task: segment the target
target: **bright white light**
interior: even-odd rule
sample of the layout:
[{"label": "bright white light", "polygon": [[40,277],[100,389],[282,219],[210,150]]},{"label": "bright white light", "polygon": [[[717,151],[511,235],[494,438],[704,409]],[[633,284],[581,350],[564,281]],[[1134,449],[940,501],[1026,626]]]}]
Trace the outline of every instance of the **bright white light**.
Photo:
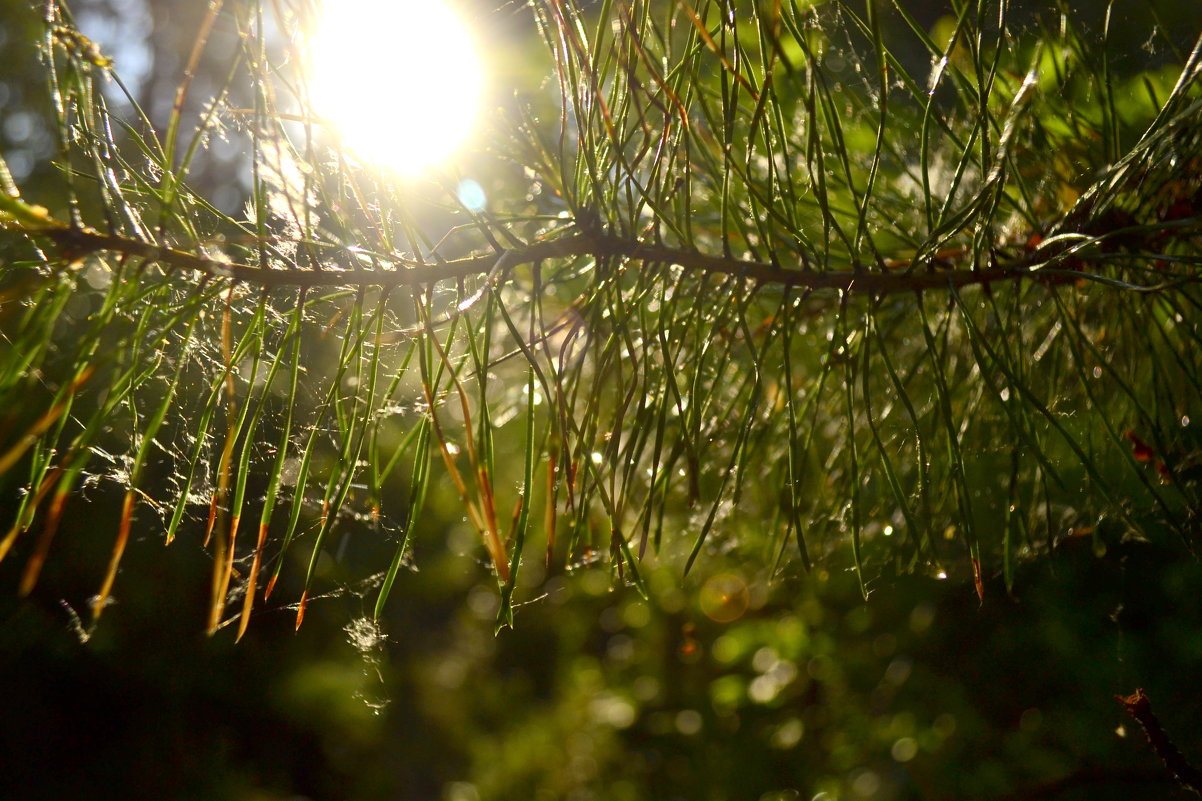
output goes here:
[{"label": "bright white light", "polygon": [[365,160],[410,176],[449,157],[470,133],[480,101],[482,74],[470,35],[455,14],[439,0],[325,0],[322,15],[312,38],[310,87],[316,112],[338,131],[347,146]]}]

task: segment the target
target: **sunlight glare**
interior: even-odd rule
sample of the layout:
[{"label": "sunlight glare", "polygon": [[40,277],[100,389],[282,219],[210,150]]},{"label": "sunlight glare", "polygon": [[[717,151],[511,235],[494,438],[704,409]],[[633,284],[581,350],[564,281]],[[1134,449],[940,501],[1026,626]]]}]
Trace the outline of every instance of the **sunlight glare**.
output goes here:
[{"label": "sunlight glare", "polygon": [[439,0],[326,0],[312,39],[310,85],[315,111],[339,132],[347,146],[363,160],[410,176],[449,157],[470,134],[480,102],[483,77],[472,38],[455,14]]}]

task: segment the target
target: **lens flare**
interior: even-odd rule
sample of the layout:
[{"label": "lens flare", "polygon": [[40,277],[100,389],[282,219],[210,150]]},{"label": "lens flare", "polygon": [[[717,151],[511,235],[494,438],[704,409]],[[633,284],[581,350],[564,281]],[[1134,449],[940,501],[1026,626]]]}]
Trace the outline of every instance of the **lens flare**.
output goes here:
[{"label": "lens flare", "polygon": [[411,176],[450,157],[471,133],[482,94],[483,74],[471,35],[453,11],[438,0],[326,0],[310,42],[309,90],[315,111],[360,159]]}]

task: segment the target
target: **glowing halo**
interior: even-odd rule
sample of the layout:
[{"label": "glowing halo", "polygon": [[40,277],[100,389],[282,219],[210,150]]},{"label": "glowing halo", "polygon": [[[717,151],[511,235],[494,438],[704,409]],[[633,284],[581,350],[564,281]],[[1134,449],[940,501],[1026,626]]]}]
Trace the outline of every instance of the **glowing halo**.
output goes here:
[{"label": "glowing halo", "polygon": [[316,113],[336,130],[347,146],[363,160],[410,176],[448,158],[462,145],[474,126],[484,79],[471,35],[450,8],[437,0],[326,0],[310,40],[309,88]]}]

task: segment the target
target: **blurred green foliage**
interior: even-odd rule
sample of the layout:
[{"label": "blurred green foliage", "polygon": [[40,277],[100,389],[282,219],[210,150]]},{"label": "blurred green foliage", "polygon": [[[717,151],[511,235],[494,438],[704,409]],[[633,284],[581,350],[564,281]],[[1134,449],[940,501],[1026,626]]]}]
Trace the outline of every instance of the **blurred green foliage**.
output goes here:
[{"label": "blurred green foliage", "polygon": [[1086,538],[1070,541],[1048,558],[1021,568],[1012,600],[999,579],[990,580],[984,605],[966,583],[912,576],[882,583],[865,604],[851,574],[791,574],[771,581],[762,564],[734,561],[726,573],[682,585],[677,570],[651,570],[652,601],[613,588],[599,570],[550,578],[542,596],[517,609],[517,627],[494,636],[496,592],[478,581],[472,560],[450,553],[426,554],[429,566],[398,583],[398,602],[375,629],[355,588],[314,602],[305,626],[293,635],[289,610],[269,607],[238,647],[226,633],[205,639],[187,612],[203,610],[203,584],[181,549],[135,556],[135,568],[159,571],[156,596],[134,595],[84,644],[68,631],[69,614],[53,598],[71,591],[62,560],[40,600],[0,606],[0,682],[10,689],[0,733],[0,793],[13,798],[335,800],[531,798],[609,801],[831,799],[1152,799],[1172,796],[1172,781],[1114,697],[1143,685],[1184,753],[1202,754],[1201,703],[1189,687],[1202,655],[1202,614],[1194,600],[1202,567],[1146,545],[1126,544],[1097,557]]}]

